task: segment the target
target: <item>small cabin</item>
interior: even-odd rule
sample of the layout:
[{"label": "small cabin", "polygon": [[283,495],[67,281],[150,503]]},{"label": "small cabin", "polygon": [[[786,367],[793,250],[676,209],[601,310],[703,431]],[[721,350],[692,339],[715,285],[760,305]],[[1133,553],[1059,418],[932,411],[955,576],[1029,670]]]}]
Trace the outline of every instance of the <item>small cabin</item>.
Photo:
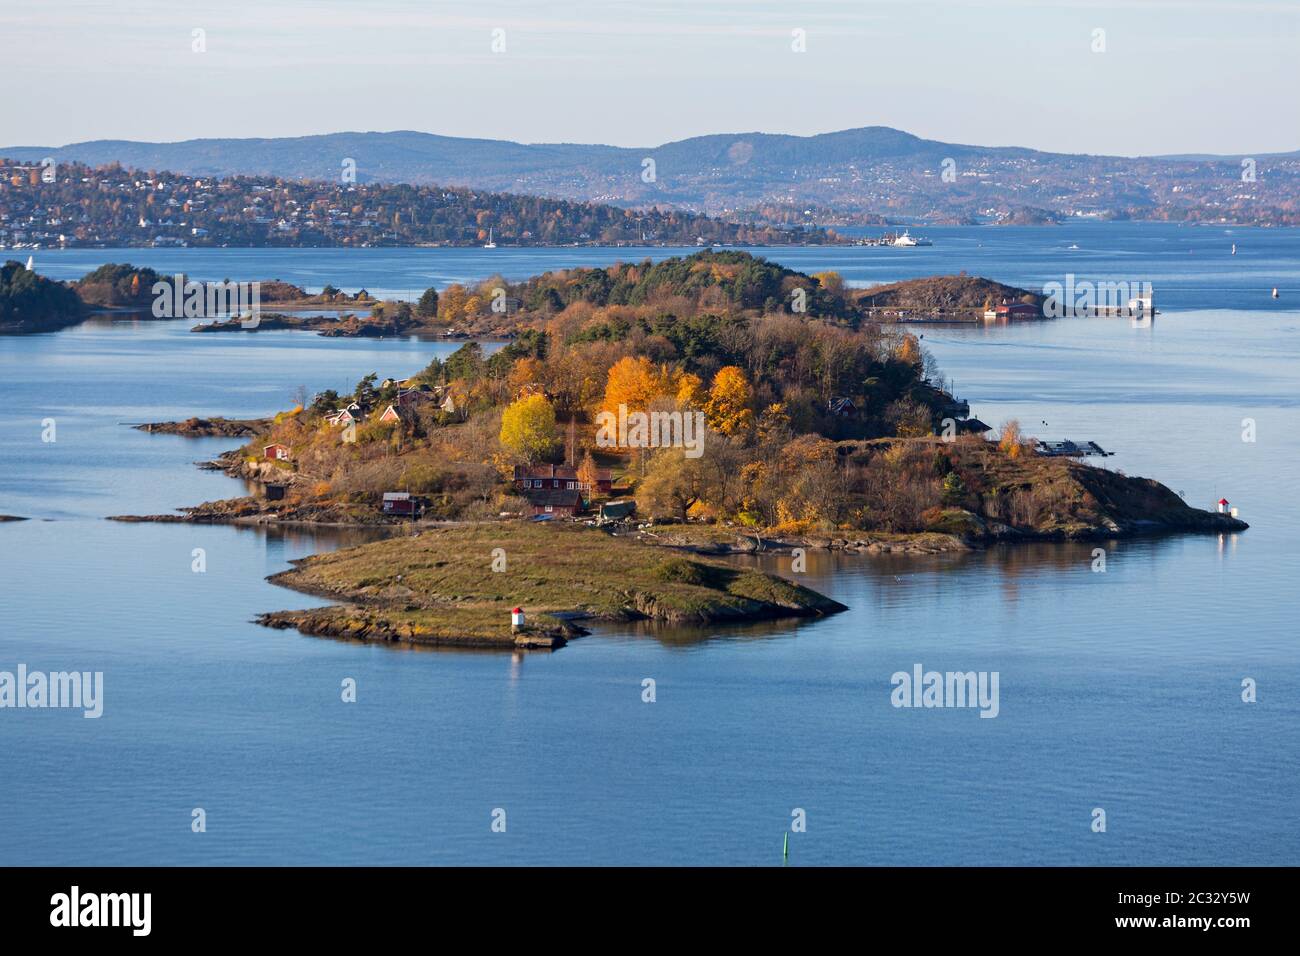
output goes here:
[{"label": "small cabin", "polygon": [[272,443],[263,447],[263,456],[265,460],[288,461],[291,459],[291,449],[287,446],[281,443]]},{"label": "small cabin", "polygon": [[827,404],[828,410],[832,415],[843,417],[849,417],[855,415],[857,411],[857,407],[851,398],[843,396],[831,398]]},{"label": "small cabin", "polygon": [[355,402],[345,408],[338,410],[326,420],[332,425],[343,426],[359,424],[363,423],[366,413],[366,409]]},{"label": "small cabin", "polygon": [[977,418],[955,420],[956,431],[960,434],[983,434],[992,430],[991,426],[983,422]]},{"label": "small cabin", "polygon": [[384,514],[402,516],[416,517],[423,511],[425,504],[424,499],[406,492],[387,492],[382,495],[382,510]]}]

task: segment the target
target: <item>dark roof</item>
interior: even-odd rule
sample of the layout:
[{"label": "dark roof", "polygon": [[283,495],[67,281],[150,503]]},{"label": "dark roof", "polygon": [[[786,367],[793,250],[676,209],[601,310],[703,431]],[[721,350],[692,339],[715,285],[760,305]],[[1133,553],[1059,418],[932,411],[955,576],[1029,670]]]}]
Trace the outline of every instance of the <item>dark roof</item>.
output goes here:
[{"label": "dark roof", "polygon": [[525,491],[524,496],[531,506],[550,506],[581,507],[581,493],[576,489],[538,489]]},{"label": "dark roof", "polygon": [[975,417],[964,420],[960,420],[956,422],[957,430],[961,432],[968,432],[981,433],[990,431],[993,428]]}]

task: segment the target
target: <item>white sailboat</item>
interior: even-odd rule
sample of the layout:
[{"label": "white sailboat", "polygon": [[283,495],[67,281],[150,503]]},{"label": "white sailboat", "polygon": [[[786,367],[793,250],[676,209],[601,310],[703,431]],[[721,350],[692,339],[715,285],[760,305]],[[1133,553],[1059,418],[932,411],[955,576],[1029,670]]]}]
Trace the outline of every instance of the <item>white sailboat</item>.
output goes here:
[{"label": "white sailboat", "polygon": [[489,237],[488,241],[483,248],[488,249],[493,249],[498,248],[493,240],[493,231],[490,226],[489,233]]},{"label": "white sailboat", "polygon": [[26,265],[26,270],[30,272],[30,271],[34,271],[34,257],[29,255]]},{"label": "white sailboat", "polygon": [[1232,246],[1231,250],[1231,254],[1235,256],[1237,253],[1237,247],[1235,243],[1233,243]]}]

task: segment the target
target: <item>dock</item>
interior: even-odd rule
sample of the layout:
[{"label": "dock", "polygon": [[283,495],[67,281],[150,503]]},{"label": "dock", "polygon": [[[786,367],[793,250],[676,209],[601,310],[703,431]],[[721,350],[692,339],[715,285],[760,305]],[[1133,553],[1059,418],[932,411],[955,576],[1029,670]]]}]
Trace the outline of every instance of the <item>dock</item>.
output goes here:
[{"label": "dock", "polygon": [[1037,440],[1035,449],[1038,454],[1047,457],[1104,457],[1113,456],[1114,452],[1108,452],[1096,443],[1091,441],[1079,442],[1068,440]]}]

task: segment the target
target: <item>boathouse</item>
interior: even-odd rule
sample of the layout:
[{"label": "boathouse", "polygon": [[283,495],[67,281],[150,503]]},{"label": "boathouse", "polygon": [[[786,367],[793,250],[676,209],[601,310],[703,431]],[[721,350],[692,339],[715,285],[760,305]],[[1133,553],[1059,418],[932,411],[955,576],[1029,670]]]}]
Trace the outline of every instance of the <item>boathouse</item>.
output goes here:
[{"label": "boathouse", "polygon": [[419,496],[414,496],[407,492],[385,492],[382,497],[382,510],[384,514],[402,516],[416,517],[422,512],[425,506],[425,500]]},{"label": "boathouse", "polygon": [[289,461],[291,457],[291,449],[287,446],[281,443],[272,443],[263,447],[263,456],[265,460]]}]

